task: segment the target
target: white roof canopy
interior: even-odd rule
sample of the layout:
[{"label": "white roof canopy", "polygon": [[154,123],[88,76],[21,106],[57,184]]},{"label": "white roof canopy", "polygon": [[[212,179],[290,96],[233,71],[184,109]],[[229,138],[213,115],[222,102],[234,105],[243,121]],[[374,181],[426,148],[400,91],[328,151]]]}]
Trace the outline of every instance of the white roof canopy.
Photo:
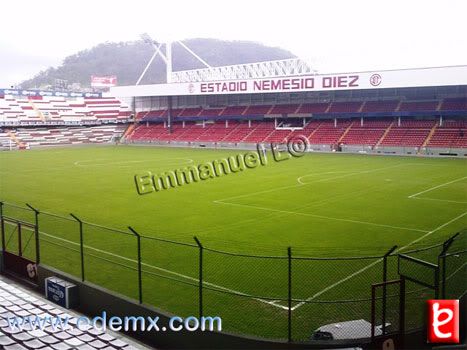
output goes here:
[{"label": "white roof canopy", "polygon": [[249,94],[283,92],[296,92],[373,89],[442,86],[467,85],[467,65],[457,66],[395,70],[371,71],[362,72],[327,74],[316,74],[262,78],[210,81],[197,81],[180,83],[122,86],[113,87],[109,90],[111,95],[117,97],[160,96],[214,95],[223,94]]}]

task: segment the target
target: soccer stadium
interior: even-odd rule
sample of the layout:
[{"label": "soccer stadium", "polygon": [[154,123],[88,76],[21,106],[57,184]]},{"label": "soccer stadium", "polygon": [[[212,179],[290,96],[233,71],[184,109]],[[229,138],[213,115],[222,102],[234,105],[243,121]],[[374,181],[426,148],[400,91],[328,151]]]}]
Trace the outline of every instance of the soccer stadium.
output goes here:
[{"label": "soccer stadium", "polygon": [[[86,91],[29,89],[6,87],[0,90],[0,223],[2,243],[0,287],[0,346],[6,349],[252,348],[271,349],[437,349],[440,344],[427,343],[427,300],[456,300],[461,311],[456,343],[441,348],[460,349],[465,343],[465,293],[467,229],[467,65],[320,73],[304,60],[295,58],[211,67],[187,45],[186,50],[206,67],[175,71],[171,61],[173,43],[162,44],[145,37],[154,54],[135,85],[118,85],[102,77],[100,84],[111,88]],[[115,328],[103,315],[98,327],[94,324],[79,329],[79,317],[101,317],[104,311],[109,316],[159,320],[160,331]],[[69,328],[13,329],[11,317],[70,317]],[[164,58],[166,82],[156,84],[140,84],[156,56]],[[214,332],[204,332],[204,319],[223,322]],[[168,326],[176,317],[185,328],[175,331]]]}]

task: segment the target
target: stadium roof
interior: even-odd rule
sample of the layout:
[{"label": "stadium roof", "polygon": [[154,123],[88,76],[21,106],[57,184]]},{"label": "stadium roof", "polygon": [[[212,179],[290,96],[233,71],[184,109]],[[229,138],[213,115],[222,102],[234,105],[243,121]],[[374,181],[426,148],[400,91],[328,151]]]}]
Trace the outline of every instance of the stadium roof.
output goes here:
[{"label": "stadium roof", "polygon": [[234,80],[178,83],[111,87],[110,94],[117,97],[160,96],[216,95],[221,94],[247,94],[289,92],[300,92],[373,89],[448,86],[467,85],[467,65],[454,66],[392,70],[371,71],[347,73],[304,75],[297,76]]}]

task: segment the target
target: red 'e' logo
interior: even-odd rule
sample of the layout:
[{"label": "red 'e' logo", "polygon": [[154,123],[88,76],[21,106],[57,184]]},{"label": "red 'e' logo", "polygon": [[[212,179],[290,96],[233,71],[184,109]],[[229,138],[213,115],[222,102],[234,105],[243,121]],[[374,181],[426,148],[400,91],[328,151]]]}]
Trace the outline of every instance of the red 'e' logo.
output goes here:
[{"label": "red 'e' logo", "polygon": [[428,342],[433,343],[459,343],[459,300],[427,300],[428,310],[428,327],[427,332],[428,338]]}]

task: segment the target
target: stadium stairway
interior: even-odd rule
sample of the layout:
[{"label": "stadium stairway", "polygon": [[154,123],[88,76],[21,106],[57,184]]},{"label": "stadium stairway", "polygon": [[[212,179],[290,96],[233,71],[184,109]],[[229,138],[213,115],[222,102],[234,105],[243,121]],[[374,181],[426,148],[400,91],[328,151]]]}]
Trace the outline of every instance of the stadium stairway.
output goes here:
[{"label": "stadium stairway", "polygon": [[381,144],[392,128],[394,124],[394,121],[389,124],[391,125],[389,125],[380,139],[376,144],[375,146],[377,147],[381,145]]},{"label": "stadium stairway", "polygon": [[[314,134],[318,132],[319,128],[321,127],[321,123],[319,123],[316,128],[312,130],[310,134],[308,135],[308,139],[310,139]],[[311,123],[308,123],[306,127],[311,126]]]},{"label": "stadium stairway", "polygon": [[427,144],[427,147],[446,147],[463,148],[467,147],[467,121],[445,121],[441,127],[441,125],[436,128],[434,133]]},{"label": "stadium stairway", "polygon": [[8,135],[13,142],[19,147],[23,147],[24,145],[16,136],[13,131],[8,131]]},{"label": "stadium stairway", "polygon": [[430,132],[425,140],[422,145],[422,148],[427,146],[429,143],[431,139],[435,133],[438,126],[438,123],[435,123],[435,124],[432,128]]},{"label": "stadium stairway", "polygon": [[29,100],[29,104],[31,105],[33,109],[37,114],[39,118],[40,118],[42,122],[45,122],[46,120],[43,114],[38,107],[34,104],[33,100]]},{"label": "stadium stairway", "polygon": [[128,137],[132,138],[131,137],[132,133],[133,134],[137,124],[133,123],[134,124],[130,124],[123,134],[122,137],[122,139],[126,139]]},{"label": "stadium stairway", "polygon": [[[246,132],[240,140],[240,142],[246,142],[246,141],[250,135],[251,135],[255,132],[256,128],[256,124],[254,127],[253,124],[250,126],[252,127],[247,130],[245,130]],[[239,128],[238,130],[240,130]]]},{"label": "stadium stairway", "polygon": [[396,112],[400,111],[401,106],[403,102],[404,101],[399,101],[395,110]]},{"label": "stadium stairway", "polygon": [[[394,127],[392,127],[390,131],[381,143],[381,146],[400,147],[410,147],[417,148],[421,147],[433,127],[437,123],[433,120],[402,120],[400,124]],[[425,108],[423,104],[419,104],[420,108]]]},{"label": "stadium stairway", "polygon": [[[76,322],[80,315],[50,302],[35,292],[23,288],[7,277],[0,275],[0,348],[10,350],[39,349],[43,350],[50,349],[62,350],[69,349],[121,349],[128,350],[149,348],[118,333],[109,331],[105,332],[95,328],[79,327],[83,330],[78,329]],[[24,324],[23,331],[9,325],[8,318],[13,317],[28,317],[32,318],[50,316],[70,317],[68,326],[64,326],[65,330],[48,326],[42,330],[38,329],[33,330],[30,324]]]},{"label": "stadium stairway", "polygon": [[351,129],[354,123],[355,122],[351,122],[349,126],[348,126],[344,132],[340,137],[337,142],[339,144],[345,137],[349,132]]}]

